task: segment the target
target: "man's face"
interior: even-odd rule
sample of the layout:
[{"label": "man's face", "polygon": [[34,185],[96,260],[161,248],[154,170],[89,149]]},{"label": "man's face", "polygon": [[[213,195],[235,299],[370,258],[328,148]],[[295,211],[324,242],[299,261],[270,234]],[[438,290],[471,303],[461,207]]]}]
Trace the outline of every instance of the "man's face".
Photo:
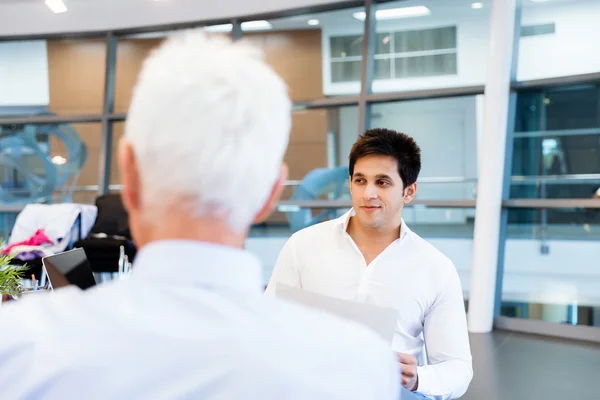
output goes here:
[{"label": "man's face", "polygon": [[368,228],[377,229],[389,227],[394,228],[400,225],[403,206],[413,198],[416,191],[416,184],[411,185],[405,190],[403,183],[398,171],[398,165],[396,159],[390,156],[372,155],[361,158],[356,162],[350,184],[353,205],[357,218],[361,225]]}]

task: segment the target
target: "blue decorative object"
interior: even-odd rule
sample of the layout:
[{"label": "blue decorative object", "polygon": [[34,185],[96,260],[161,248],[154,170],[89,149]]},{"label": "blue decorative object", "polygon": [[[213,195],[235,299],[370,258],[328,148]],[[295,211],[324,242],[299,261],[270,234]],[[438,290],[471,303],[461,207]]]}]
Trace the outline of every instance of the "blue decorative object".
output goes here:
[{"label": "blue decorative object", "polygon": [[[310,171],[303,179],[296,192],[291,196],[290,200],[294,201],[305,201],[316,200],[322,196],[326,196],[330,200],[338,200],[344,193],[344,189],[349,180],[349,167],[337,167],[335,168],[320,168]],[[291,231],[295,232],[304,228],[337,216],[336,209],[326,210],[313,217],[312,213],[312,209],[305,208],[301,208],[297,211],[292,211],[287,213],[287,217],[290,224]]]},{"label": "blue decorative object", "polygon": [[[58,195],[57,202],[72,202],[72,194],[81,170],[87,158],[87,151],[85,145],[75,130],[66,124],[42,124],[38,125],[29,124],[25,125],[0,126],[0,204],[25,204],[39,202],[52,202],[54,193]],[[49,151],[51,140],[54,144],[57,140],[61,142],[66,150],[66,157],[57,157],[53,160]]]}]

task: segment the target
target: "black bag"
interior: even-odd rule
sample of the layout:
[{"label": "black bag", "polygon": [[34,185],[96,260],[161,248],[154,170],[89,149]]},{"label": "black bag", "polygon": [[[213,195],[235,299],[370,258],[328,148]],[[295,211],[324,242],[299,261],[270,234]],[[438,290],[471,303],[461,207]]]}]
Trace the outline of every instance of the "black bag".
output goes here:
[{"label": "black bag", "polygon": [[109,194],[101,196],[96,199],[96,205],[98,209],[97,217],[89,236],[83,240],[76,242],[73,247],[83,247],[91,266],[93,272],[118,272],[118,266],[120,254],[120,247],[123,246],[126,254],[130,262],[133,262],[136,254],[136,249],[131,237],[128,220],[128,215],[122,203],[120,194]]}]

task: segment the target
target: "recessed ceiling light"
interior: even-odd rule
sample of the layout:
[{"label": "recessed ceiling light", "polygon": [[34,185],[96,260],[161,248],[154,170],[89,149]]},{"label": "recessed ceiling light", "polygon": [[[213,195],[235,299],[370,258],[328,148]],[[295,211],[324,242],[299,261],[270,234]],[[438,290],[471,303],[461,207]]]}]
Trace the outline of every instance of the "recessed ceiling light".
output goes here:
[{"label": "recessed ceiling light", "polygon": [[67,7],[66,6],[63,2],[62,0],[45,0],[45,3],[51,10],[53,12],[56,14],[63,13],[67,11]]},{"label": "recessed ceiling light", "polygon": [[204,27],[204,30],[210,32],[230,32],[232,29],[232,24],[223,24],[219,25],[215,25]]},{"label": "recessed ceiling light", "polygon": [[483,3],[479,2],[476,2],[472,3],[471,7],[474,9],[482,9],[483,7]]},{"label": "recessed ceiling light", "polygon": [[243,31],[244,30],[263,30],[272,29],[272,25],[267,21],[265,20],[255,20],[257,21],[252,21],[242,22],[241,26]]},{"label": "recessed ceiling light", "polygon": [[[246,31],[267,30],[272,29],[272,25],[268,21],[262,20],[258,20],[256,21],[251,21],[243,22],[241,25],[242,30]],[[219,25],[215,25],[204,27],[204,30],[210,32],[228,32],[232,31],[232,24],[223,24]]]},{"label": "recessed ceiling light", "polygon": [[306,23],[311,26],[316,26],[320,24],[318,23],[320,23],[318,19],[311,19]]},{"label": "recessed ceiling light", "polygon": [[[424,6],[416,6],[412,7],[407,7],[381,10],[377,10],[375,14],[377,20],[384,20],[405,18],[425,16],[431,14],[430,9]],[[359,20],[364,21],[366,15],[365,12],[356,12],[352,14],[354,18]]]}]

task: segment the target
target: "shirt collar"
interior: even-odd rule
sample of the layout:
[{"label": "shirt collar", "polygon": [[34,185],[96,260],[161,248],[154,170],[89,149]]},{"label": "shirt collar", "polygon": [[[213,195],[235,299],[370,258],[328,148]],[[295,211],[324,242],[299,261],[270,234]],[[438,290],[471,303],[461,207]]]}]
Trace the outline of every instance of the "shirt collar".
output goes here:
[{"label": "shirt collar", "polygon": [[[355,216],[355,212],[352,207],[349,211],[337,219],[337,225],[341,227],[342,232],[347,232],[348,225],[351,217]],[[402,218],[401,223],[400,235],[399,239],[401,240],[406,237],[407,234],[411,231]]]},{"label": "shirt collar", "polygon": [[230,289],[262,293],[263,289],[262,269],[260,263],[256,257],[247,251],[226,246],[196,241],[173,240],[154,242],[146,245],[137,254],[132,270],[131,279],[159,281],[164,284],[185,285]]}]

